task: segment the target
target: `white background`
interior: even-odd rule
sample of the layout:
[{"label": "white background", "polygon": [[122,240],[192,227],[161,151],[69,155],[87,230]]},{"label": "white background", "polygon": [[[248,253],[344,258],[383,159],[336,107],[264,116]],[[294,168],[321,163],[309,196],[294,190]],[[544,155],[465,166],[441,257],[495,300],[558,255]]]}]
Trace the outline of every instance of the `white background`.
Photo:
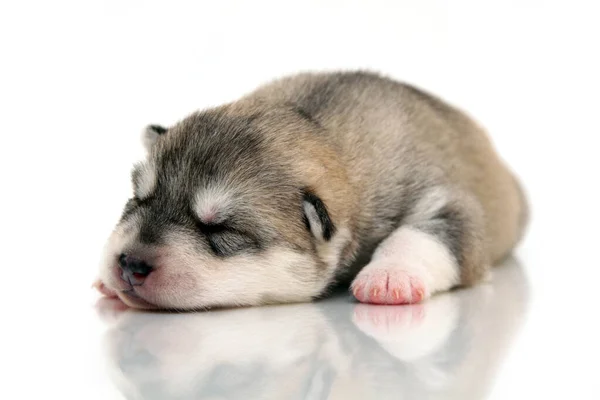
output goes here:
[{"label": "white background", "polygon": [[273,77],[302,70],[369,68],[425,88],[467,110],[488,128],[498,149],[524,183],[532,203],[533,221],[526,240],[517,251],[532,285],[532,301],[526,322],[497,377],[492,398],[592,398],[600,393],[597,363],[600,355],[598,322],[600,263],[598,259],[600,106],[600,13],[594,1],[282,1],[140,1],[28,1],[0,2],[0,166],[1,302],[3,311],[0,362],[4,368],[0,398],[32,398],[57,395],[108,398],[117,394],[101,371],[97,339],[103,327],[91,308],[96,296],[89,288],[97,269],[101,249],[129,193],[129,168],[142,155],[138,132],[148,123],[170,124],[196,109],[231,100]]}]

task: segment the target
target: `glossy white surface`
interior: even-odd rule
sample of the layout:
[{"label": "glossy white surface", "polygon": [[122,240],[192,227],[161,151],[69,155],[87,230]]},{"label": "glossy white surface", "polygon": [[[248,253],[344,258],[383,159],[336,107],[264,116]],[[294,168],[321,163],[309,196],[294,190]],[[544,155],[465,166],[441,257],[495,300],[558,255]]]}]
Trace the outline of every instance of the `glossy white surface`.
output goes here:
[{"label": "glossy white surface", "polygon": [[[0,247],[2,251],[0,355],[1,399],[160,399],[200,398],[289,399],[298,398],[421,399],[600,399],[597,362],[600,358],[598,227],[600,223],[600,175],[598,102],[600,61],[596,58],[600,28],[596,2],[502,1],[364,1],[335,1],[289,2],[28,1],[0,3],[0,105],[3,135],[0,150]],[[233,99],[268,79],[297,70],[370,67],[426,88],[470,112],[487,127],[500,153],[520,176],[528,192],[533,212],[531,226],[511,265],[497,269],[492,283],[436,297],[419,307],[374,307],[357,305],[345,293],[320,303],[190,314],[149,314],[115,310],[110,303],[97,306],[98,295],[91,290],[102,246],[130,192],[128,170],[142,152],[138,134],[146,123],[171,123],[193,110]]]},{"label": "glossy white surface", "polygon": [[481,398],[489,393],[497,371],[522,324],[528,303],[528,290],[523,271],[518,265],[512,263],[497,271],[493,284],[470,290],[440,295],[424,304],[402,307],[373,306],[356,304],[346,293],[318,303],[242,309],[192,314],[159,315],[135,312],[114,312],[114,303],[107,301],[100,305],[100,312],[111,323],[105,337],[107,372],[116,388],[128,398],[161,399],[197,398],[224,399],[430,399],[450,399]]}]

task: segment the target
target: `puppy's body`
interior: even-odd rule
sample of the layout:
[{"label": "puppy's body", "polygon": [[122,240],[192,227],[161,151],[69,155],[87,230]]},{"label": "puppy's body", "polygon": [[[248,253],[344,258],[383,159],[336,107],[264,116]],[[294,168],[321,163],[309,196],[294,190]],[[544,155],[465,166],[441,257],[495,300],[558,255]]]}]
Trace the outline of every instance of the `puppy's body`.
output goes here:
[{"label": "puppy's body", "polygon": [[304,301],[324,294],[331,284],[352,279],[354,295],[363,302],[398,304],[417,302],[435,292],[480,281],[490,266],[509,253],[522,233],[527,211],[518,184],[496,154],[484,131],[465,115],[445,103],[410,86],[368,73],[336,73],[328,74],[303,74],[275,81],[233,103],[190,116],[166,131],[156,127],[147,131],[148,160],[134,171],[135,195],[109,243],[102,280],[111,291],[115,291],[129,304],[145,307],[190,309],[222,305],[248,305],[290,301]]}]

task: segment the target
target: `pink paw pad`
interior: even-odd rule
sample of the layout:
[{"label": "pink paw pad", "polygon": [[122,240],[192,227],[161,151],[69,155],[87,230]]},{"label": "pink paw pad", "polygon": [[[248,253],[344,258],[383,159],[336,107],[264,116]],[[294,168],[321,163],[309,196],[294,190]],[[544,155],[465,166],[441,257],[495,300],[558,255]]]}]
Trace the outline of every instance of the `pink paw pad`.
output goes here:
[{"label": "pink paw pad", "polygon": [[427,289],[422,279],[417,274],[402,270],[392,266],[388,267],[381,266],[367,266],[358,275],[352,283],[351,289],[356,299],[363,303],[395,305],[419,303],[427,297]]}]

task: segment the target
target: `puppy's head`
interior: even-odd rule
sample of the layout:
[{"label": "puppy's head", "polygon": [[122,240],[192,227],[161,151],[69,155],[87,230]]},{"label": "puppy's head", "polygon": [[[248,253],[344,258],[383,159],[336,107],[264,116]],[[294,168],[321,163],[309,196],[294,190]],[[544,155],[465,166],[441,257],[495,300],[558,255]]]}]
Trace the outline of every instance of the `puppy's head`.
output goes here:
[{"label": "puppy's head", "polygon": [[190,116],[169,129],[154,125],[147,128],[143,139],[149,153],[146,160],[136,165],[132,173],[134,195],[127,203],[120,221],[108,241],[100,279],[130,306],[143,308],[180,309],[200,309],[215,306],[256,305],[277,302],[307,301],[321,293],[330,281],[344,246],[348,243],[348,235],[341,218],[339,226],[319,193],[323,178],[314,183],[298,170],[307,170],[309,175],[322,167],[307,167],[300,145],[296,149],[282,137],[296,137],[286,132],[279,134],[274,127],[282,121],[262,123],[255,117],[233,115],[220,109]]}]

